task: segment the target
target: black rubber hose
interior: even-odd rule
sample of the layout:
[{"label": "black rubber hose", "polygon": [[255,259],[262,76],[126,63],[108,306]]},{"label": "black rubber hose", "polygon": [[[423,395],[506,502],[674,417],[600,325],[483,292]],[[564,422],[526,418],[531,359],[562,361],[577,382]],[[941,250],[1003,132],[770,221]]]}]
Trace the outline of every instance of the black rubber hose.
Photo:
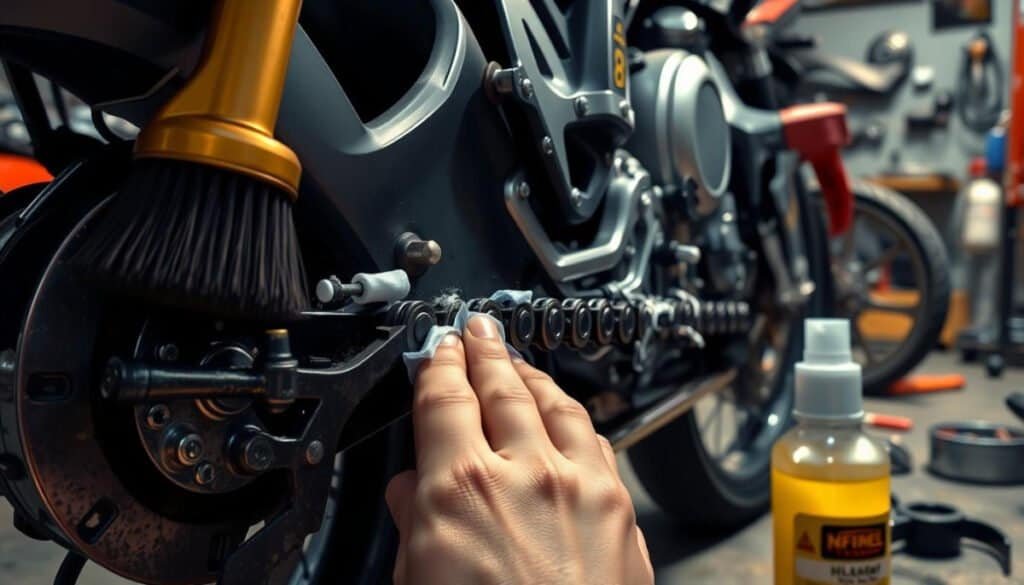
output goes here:
[{"label": "black rubber hose", "polygon": [[69,551],[62,562],[53,583],[56,585],[75,585],[87,561],[85,557],[74,551]]}]

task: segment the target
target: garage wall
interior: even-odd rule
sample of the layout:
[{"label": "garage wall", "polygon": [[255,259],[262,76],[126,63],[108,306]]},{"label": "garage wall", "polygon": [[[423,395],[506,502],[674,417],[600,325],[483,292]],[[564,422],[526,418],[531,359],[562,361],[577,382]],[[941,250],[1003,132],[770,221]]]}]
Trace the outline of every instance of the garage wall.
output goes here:
[{"label": "garage wall", "polygon": [[[891,28],[908,32],[915,48],[915,64],[932,66],[935,70],[935,83],[931,92],[916,94],[908,81],[889,99],[851,102],[851,126],[855,127],[870,116],[887,119],[888,130],[884,145],[876,149],[864,147],[849,151],[846,156],[848,167],[854,175],[874,174],[890,164],[892,153],[897,152],[903,164],[926,166],[964,179],[970,155],[981,152],[982,140],[961,127],[956,115],[949,130],[934,130],[927,134],[908,136],[905,127],[905,114],[916,104],[931,101],[935,92],[946,89],[955,92],[963,44],[977,31],[977,26],[932,31],[932,9],[930,0],[921,0],[917,2],[902,2],[810,12],[804,12],[793,30],[818,36],[827,51],[858,59],[865,59],[868,44],[880,33]],[[989,32],[1005,71],[1011,51],[1013,0],[992,0],[994,13]]]}]

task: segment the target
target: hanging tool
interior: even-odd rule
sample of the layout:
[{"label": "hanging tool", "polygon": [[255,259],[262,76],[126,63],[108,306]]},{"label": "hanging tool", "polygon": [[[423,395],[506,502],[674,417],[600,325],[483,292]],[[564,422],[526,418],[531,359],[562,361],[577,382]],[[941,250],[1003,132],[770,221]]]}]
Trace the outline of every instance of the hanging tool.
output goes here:
[{"label": "hanging tool", "polygon": [[963,50],[962,62],[958,80],[957,110],[964,125],[971,130],[979,134],[987,132],[998,122],[1004,106],[1005,76],[991,37],[982,31],[969,40]]}]

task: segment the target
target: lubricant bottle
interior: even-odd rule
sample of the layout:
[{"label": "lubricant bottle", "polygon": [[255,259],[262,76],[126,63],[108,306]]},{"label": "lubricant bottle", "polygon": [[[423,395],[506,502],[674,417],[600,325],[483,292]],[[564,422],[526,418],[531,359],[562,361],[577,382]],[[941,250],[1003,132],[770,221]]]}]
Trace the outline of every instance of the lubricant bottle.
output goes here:
[{"label": "lubricant bottle", "polygon": [[805,322],[805,359],[795,366],[795,426],[774,444],[771,474],[775,585],[887,585],[890,581],[890,461],[884,444],[862,433],[862,392],[860,367],[851,357],[849,321],[834,319],[810,319]]}]

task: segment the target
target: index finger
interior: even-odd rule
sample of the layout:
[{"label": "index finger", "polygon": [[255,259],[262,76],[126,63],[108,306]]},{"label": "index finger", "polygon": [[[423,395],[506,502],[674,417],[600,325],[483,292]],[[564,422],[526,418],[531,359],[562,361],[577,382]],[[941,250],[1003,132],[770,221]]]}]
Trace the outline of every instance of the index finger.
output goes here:
[{"label": "index finger", "polygon": [[468,380],[465,355],[462,342],[456,334],[449,334],[439,343],[433,358],[421,365],[416,379],[413,402],[413,421],[418,470],[421,476],[433,470],[446,468],[452,460],[467,452],[479,452],[488,446],[483,432],[479,402]]}]

